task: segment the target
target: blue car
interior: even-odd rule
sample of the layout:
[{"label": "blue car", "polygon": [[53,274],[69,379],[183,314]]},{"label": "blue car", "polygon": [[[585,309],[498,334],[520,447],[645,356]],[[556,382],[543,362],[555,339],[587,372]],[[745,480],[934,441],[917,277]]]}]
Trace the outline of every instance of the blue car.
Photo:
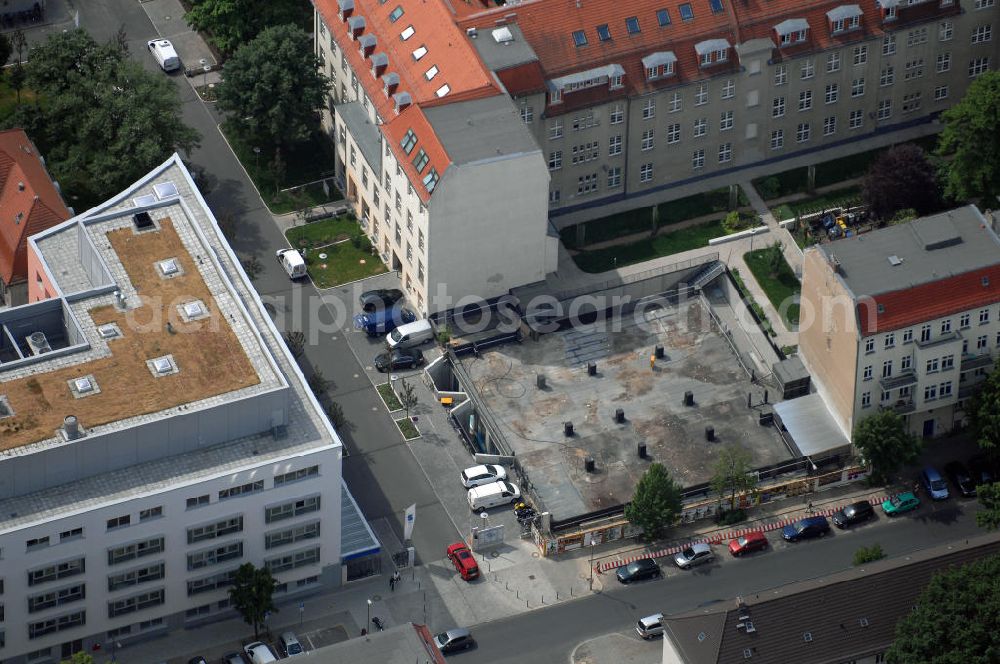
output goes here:
[{"label": "blue car", "polygon": [[353,320],[356,329],[365,331],[370,337],[382,336],[405,324],[416,321],[416,316],[414,312],[408,309],[399,307],[393,307],[386,309],[380,309],[370,312],[356,315]]},{"label": "blue car", "polygon": [[817,537],[824,537],[830,530],[829,521],[823,516],[812,516],[800,520],[792,524],[785,526],[782,530],[782,537],[787,541],[795,541]]},{"label": "blue car", "polygon": [[924,468],[921,474],[921,483],[928,494],[933,500],[944,500],[949,498],[950,494],[947,483],[939,472],[933,467],[929,466]]}]

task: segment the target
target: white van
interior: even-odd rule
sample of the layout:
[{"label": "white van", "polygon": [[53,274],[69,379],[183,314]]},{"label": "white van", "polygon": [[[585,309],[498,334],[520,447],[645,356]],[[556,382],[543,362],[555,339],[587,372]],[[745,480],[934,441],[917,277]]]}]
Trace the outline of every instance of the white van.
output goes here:
[{"label": "white van", "polygon": [[298,251],[294,249],[284,249],[276,251],[276,258],[288,275],[293,280],[305,277],[307,273],[305,261]]},{"label": "white van", "polygon": [[520,492],[517,486],[505,481],[499,481],[470,489],[467,496],[471,510],[475,512],[514,502],[520,498]]},{"label": "white van", "polygon": [[402,349],[414,347],[430,341],[434,338],[434,333],[430,322],[427,318],[399,326],[387,335],[386,339],[390,348],[397,348]]},{"label": "white van", "polygon": [[254,642],[243,647],[245,652],[252,664],[268,664],[277,660],[274,654],[266,644],[261,642]]},{"label": "white van", "polygon": [[152,54],[163,71],[168,72],[179,69],[181,65],[180,60],[173,46],[169,40],[164,39],[148,40],[147,45],[149,50]]}]

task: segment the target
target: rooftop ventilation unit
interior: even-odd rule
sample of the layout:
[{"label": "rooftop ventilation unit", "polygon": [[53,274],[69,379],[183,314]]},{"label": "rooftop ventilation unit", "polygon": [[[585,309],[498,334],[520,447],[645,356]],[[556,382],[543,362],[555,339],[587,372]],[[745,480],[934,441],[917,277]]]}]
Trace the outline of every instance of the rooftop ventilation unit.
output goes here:
[{"label": "rooftop ventilation unit", "polygon": [[133,201],[135,207],[145,207],[154,204],[156,201],[156,197],[152,194],[146,194],[134,198]]},{"label": "rooftop ventilation unit", "polygon": [[474,27],[471,27],[466,30],[467,36],[473,39],[477,38],[478,34],[478,30]]},{"label": "rooftop ventilation unit", "polygon": [[890,255],[888,258],[888,262],[893,266],[900,266],[903,262],[898,256],[894,255]]},{"label": "rooftop ventilation unit", "polygon": [[493,30],[492,35],[496,43],[501,44],[512,42],[514,38],[508,26],[504,26]]},{"label": "rooftop ventilation unit", "polygon": [[85,377],[74,380],[74,387],[77,393],[84,394],[91,392],[94,388],[94,384],[89,377]]},{"label": "rooftop ventilation unit", "polygon": [[101,325],[97,328],[99,336],[103,339],[111,339],[120,336],[120,331],[115,323],[109,323],[107,324]]},{"label": "rooftop ventilation unit", "polygon": [[30,349],[33,355],[36,356],[53,351],[44,333],[39,331],[32,333],[26,338]]},{"label": "rooftop ventilation unit", "polygon": [[62,429],[62,434],[66,440],[76,440],[84,435],[83,431],[79,424],[77,417],[70,415],[64,418],[64,423]]},{"label": "rooftop ventilation unit", "polygon": [[167,374],[174,370],[173,363],[168,357],[161,357],[153,360],[153,365],[156,372],[160,374]]},{"label": "rooftop ventilation unit", "polygon": [[163,182],[154,185],[154,192],[157,198],[161,200],[177,197],[179,196],[178,190],[173,182]]},{"label": "rooftop ventilation unit", "polygon": [[145,230],[154,227],[154,222],[148,212],[140,212],[133,215],[133,219],[134,225],[137,230]]},{"label": "rooftop ventilation unit", "polygon": [[179,266],[175,258],[171,258],[159,262],[159,268],[164,275],[168,276],[176,274],[179,272]]},{"label": "rooftop ventilation unit", "polygon": [[183,311],[188,318],[195,318],[204,315],[206,312],[202,302],[198,301],[194,301],[183,304]]}]

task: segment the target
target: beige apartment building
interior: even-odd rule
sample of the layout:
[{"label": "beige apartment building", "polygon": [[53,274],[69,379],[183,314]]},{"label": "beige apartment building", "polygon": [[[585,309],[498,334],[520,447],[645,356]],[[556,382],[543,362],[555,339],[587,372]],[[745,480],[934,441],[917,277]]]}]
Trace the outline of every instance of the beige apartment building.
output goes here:
[{"label": "beige apartment building", "polygon": [[966,400],[993,367],[1000,348],[1000,240],[980,211],[971,205],[837,242],[807,248],[803,268],[799,353],[832,419],[847,438],[857,422],[880,408],[892,408],[904,416],[911,432],[926,437],[939,436],[967,423]]},{"label": "beige apartment building", "polygon": [[850,152],[869,149],[872,139],[930,122],[963,96],[971,80],[997,64],[997,42],[991,34],[998,15],[996,0],[828,0],[806,3],[789,0],[628,0],[612,3],[589,0],[533,0],[496,5],[492,0],[316,0],[316,51],[333,83],[324,122],[338,146],[338,176],[387,265],[400,271],[405,286],[423,311],[436,284],[446,283],[451,292],[494,297],[517,285],[540,280],[557,265],[551,229],[675,198],[677,186],[705,182],[705,188],[788,169],[790,160],[838,145]]}]

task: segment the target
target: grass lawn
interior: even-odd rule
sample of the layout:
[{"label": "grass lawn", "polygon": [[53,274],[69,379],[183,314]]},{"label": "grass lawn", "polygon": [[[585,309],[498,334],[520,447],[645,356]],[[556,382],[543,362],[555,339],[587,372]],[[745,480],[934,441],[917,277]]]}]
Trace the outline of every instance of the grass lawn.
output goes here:
[{"label": "grass lawn", "polygon": [[329,244],[345,239],[364,235],[357,221],[345,216],[339,216],[319,220],[291,228],[286,232],[286,236],[292,246],[296,248],[311,248]]},{"label": "grass lawn", "polygon": [[797,215],[802,215],[842,206],[848,203],[854,204],[860,199],[861,191],[860,186],[852,186],[841,189],[837,189],[815,197],[780,205],[772,210],[778,221],[793,218]]},{"label": "grass lawn", "polygon": [[802,287],[787,263],[782,257],[777,273],[772,275],[766,259],[771,250],[766,248],[745,253],[743,258],[757,282],[765,293],[773,306],[785,319],[786,327],[793,329],[797,326],[799,317],[799,304],[787,304],[782,310],[782,304],[798,296]]},{"label": "grass lawn", "polygon": [[272,166],[274,154],[269,150],[258,155],[253,152],[253,147],[223,122],[220,128],[271,211],[278,214],[342,198],[340,192],[332,186],[329,196],[324,195],[320,184],[303,188],[301,194],[278,191],[334,175],[335,168],[333,144],[319,132],[307,141],[281,153],[286,171],[278,184]]},{"label": "grass lawn", "polygon": [[396,424],[405,440],[410,440],[419,437],[420,435],[419,431],[411,419],[405,417],[394,421]]},{"label": "grass lawn", "polygon": [[360,246],[355,246],[354,241],[345,241],[335,244],[308,250],[306,254],[306,261],[308,274],[318,288],[328,288],[386,272],[387,269],[379,257],[372,252],[370,241],[365,237],[356,238]]},{"label": "grass lawn", "polygon": [[582,252],[574,256],[574,261],[585,272],[596,273],[700,247],[707,246],[709,239],[726,235],[720,219],[662,234],[653,238],[618,246]]},{"label": "grass lawn", "polygon": [[[11,115],[17,106],[17,93],[9,86],[9,76],[3,76],[0,80],[0,121],[4,120]],[[25,89],[21,89],[21,105],[35,103],[37,95],[33,90]]]},{"label": "grass lawn", "polygon": [[[679,222],[717,212],[724,212],[729,210],[729,191],[726,187],[657,205],[659,228]],[[652,229],[652,207],[649,206],[611,215],[585,223],[585,246]],[[582,248],[576,246],[576,236],[577,224],[563,229],[560,234],[564,245],[570,248]],[[738,206],[747,206],[749,202],[741,189],[738,196]]]},{"label": "grass lawn", "polygon": [[403,406],[389,384],[383,383],[377,384],[377,390],[390,411],[400,410]]}]

